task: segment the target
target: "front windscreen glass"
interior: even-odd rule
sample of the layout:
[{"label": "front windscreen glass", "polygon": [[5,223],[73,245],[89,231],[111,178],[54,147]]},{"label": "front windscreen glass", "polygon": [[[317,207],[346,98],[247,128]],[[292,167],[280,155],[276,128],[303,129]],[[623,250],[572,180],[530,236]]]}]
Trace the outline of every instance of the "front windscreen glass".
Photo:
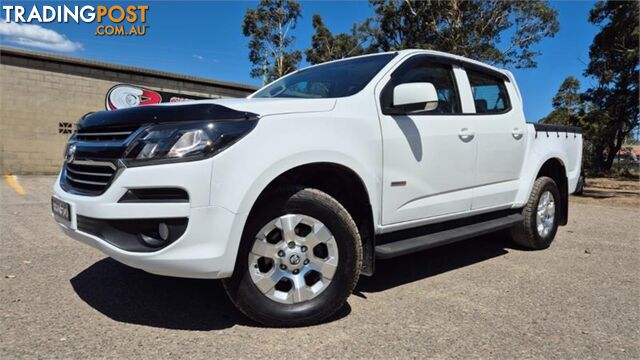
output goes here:
[{"label": "front windscreen glass", "polygon": [[363,89],[372,79],[395,55],[387,53],[334,62],[305,69],[276,81],[254,95],[254,98],[335,98],[353,95]]}]

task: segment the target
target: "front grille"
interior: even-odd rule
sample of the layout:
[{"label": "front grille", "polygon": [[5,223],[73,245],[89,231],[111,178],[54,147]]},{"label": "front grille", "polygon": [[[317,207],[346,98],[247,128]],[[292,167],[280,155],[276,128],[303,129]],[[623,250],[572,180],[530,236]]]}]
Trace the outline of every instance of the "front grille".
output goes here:
[{"label": "front grille", "polygon": [[115,176],[117,168],[113,163],[106,161],[78,160],[74,160],[73,162],[65,164],[64,171],[64,184],[66,184],[68,189],[80,194],[89,195],[97,195],[105,191]]},{"label": "front grille", "polygon": [[70,149],[73,144],[73,153],[64,156],[73,158],[73,161],[64,163],[61,185],[66,191],[81,195],[94,196],[102,194],[109,186],[115,178],[118,168],[116,164],[117,159],[121,158],[128,144],[139,131],[140,125],[118,125],[114,126],[104,126],[80,127],[70,140]]},{"label": "front grille", "polygon": [[122,141],[128,138],[132,133],[138,129],[138,126],[124,126],[120,127],[96,128],[83,129],[79,129],[75,135],[75,139],[78,141],[95,142],[101,142]]}]

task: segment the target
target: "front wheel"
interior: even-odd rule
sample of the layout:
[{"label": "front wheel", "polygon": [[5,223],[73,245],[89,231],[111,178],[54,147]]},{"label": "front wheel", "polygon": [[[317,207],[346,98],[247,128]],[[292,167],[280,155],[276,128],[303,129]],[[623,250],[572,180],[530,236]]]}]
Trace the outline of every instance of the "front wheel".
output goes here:
[{"label": "front wheel", "polygon": [[362,257],[360,238],[356,225],[346,209],[336,200],[322,191],[308,188],[294,188],[281,191],[265,199],[252,214],[244,230],[233,276],[223,282],[228,295],[237,308],[250,318],[269,326],[299,326],[317,323],[327,318],[343,306],[358,280]]},{"label": "front wheel", "polygon": [[529,249],[536,250],[546,249],[550,246],[554,239],[557,231],[560,218],[560,194],[557,185],[554,180],[548,177],[539,177],[535,182],[529,199],[525,207],[522,212],[524,218],[522,223],[517,225],[512,228],[512,238],[517,244]]}]

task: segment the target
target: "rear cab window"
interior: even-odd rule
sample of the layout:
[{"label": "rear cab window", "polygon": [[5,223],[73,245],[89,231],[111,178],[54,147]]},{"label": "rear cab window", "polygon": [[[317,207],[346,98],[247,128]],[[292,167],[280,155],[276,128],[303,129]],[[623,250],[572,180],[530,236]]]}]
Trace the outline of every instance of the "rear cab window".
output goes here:
[{"label": "rear cab window", "polygon": [[504,80],[487,74],[467,69],[466,71],[471,88],[475,106],[475,112],[478,114],[492,114],[508,112],[511,108],[511,104]]}]

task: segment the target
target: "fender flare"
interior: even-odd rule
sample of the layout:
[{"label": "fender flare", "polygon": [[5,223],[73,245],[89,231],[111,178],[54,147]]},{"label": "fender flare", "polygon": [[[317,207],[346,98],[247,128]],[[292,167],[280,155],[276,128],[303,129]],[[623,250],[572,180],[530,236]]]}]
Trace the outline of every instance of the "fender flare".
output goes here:
[{"label": "fender flare", "polygon": [[281,159],[267,168],[257,176],[250,189],[241,200],[238,213],[248,213],[252,208],[256,201],[263,192],[276,178],[290,170],[301,166],[319,163],[331,164],[343,167],[350,170],[359,177],[365,188],[371,204],[375,220],[380,209],[379,200],[371,195],[376,193],[377,184],[373,180],[376,174],[371,174],[359,163],[352,158],[344,154],[337,152],[320,152],[312,151],[310,152],[298,153]]},{"label": "fender flare", "polygon": [[569,192],[568,185],[567,160],[558,152],[554,152],[546,155],[538,162],[534,172],[532,173],[528,182],[527,191],[525,199],[527,199],[531,196],[531,192],[533,188],[533,185],[544,165],[551,160],[557,160],[564,170],[561,181],[557,185],[559,188],[561,197],[560,202],[561,213],[560,218],[559,225],[566,225],[568,222],[568,217],[569,207],[568,200]]},{"label": "fender flare", "polygon": [[368,171],[359,163],[350,157],[338,152],[318,152],[312,151],[308,153],[299,153],[283,158],[264,169],[251,185],[248,192],[244,196],[241,201],[232,226],[235,241],[229,241],[227,252],[234,255],[233,263],[235,263],[243,231],[250,213],[259,197],[276,178],[290,170],[301,166],[321,163],[341,166],[351,171],[360,179],[370,203],[372,219],[371,241],[363,242],[363,251],[370,253],[368,265],[363,266],[363,275],[373,274],[374,261],[373,257],[375,244],[373,228],[380,216],[381,209],[380,204],[380,199],[370,195],[378,193],[379,182],[375,181],[375,175]]}]

